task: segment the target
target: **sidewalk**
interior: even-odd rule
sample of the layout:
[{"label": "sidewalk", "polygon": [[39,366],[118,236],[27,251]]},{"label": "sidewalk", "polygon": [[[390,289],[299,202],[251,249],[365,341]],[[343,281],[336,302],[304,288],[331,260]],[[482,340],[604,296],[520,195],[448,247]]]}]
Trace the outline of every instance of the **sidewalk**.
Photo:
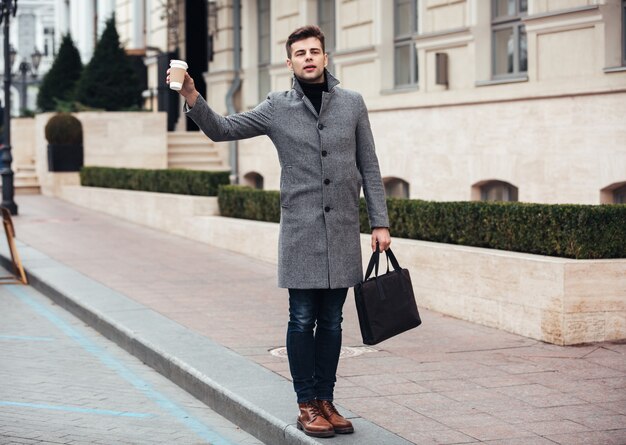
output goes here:
[{"label": "sidewalk", "polygon": [[[46,444],[69,445],[86,444],[147,445],[197,444],[228,445],[264,445],[156,372],[88,327],[84,323],[57,306],[30,286],[0,285],[0,305],[3,309],[0,327],[0,348],[2,354],[0,372],[0,445],[39,445]],[[0,274],[4,276],[9,272],[0,267]]]},{"label": "sidewalk", "polygon": [[[495,444],[626,444],[626,345],[609,343],[575,347],[558,347],[421,309],[423,323],[420,327],[369,350],[362,345],[351,291],[344,312],[344,346],[350,346],[339,365],[336,403],[352,413],[358,428],[356,434],[323,441],[327,443],[381,444],[411,442],[419,444],[486,443]],[[220,396],[240,403],[243,422],[253,413],[287,421],[287,443],[305,443],[293,426],[296,414],[295,396],[291,395],[287,359],[267,352],[284,345],[287,316],[287,291],[276,288],[275,266],[200,243],[158,232],[42,196],[19,196],[20,216],[13,218],[18,239],[28,246],[19,246],[27,271],[40,280],[39,287],[54,280],[57,297],[72,293],[69,299],[56,298],[79,312],[90,312],[96,325],[104,314],[94,311],[95,302],[86,302],[78,309],[76,289],[87,289],[87,282],[99,282],[103,285],[92,297],[114,294],[133,301],[123,308],[108,311],[121,334],[108,333],[123,342],[133,344],[134,323],[157,336],[156,321],[180,330],[178,338],[145,338],[147,344],[159,345],[159,341],[179,346],[170,362],[189,368],[194,360],[208,360],[209,351],[220,355],[224,346],[238,367],[217,371],[221,363],[203,363],[218,385],[244,369],[264,380],[234,384]],[[265,400],[259,387],[271,390],[282,401],[276,406]],[[144,306],[164,317],[145,317]],[[51,264],[67,273],[67,277],[51,273]],[[217,346],[206,350],[198,346],[204,341]],[[248,430],[267,426],[237,424]],[[156,352],[143,350],[145,362]],[[91,280],[76,280],[74,270]],[[195,345],[177,341],[194,337]],[[255,363],[272,372],[257,372]]]}]

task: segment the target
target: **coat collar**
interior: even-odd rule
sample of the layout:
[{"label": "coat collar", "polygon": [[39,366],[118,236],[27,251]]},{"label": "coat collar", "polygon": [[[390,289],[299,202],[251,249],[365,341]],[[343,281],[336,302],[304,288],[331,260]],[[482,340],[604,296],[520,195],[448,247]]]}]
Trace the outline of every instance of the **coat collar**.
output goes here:
[{"label": "coat collar", "polygon": [[[326,80],[327,80],[328,92],[331,93],[335,87],[340,83],[338,79],[336,79],[325,67],[324,71]],[[301,96],[305,96],[303,91],[300,83],[294,74],[292,82],[292,88]]]}]

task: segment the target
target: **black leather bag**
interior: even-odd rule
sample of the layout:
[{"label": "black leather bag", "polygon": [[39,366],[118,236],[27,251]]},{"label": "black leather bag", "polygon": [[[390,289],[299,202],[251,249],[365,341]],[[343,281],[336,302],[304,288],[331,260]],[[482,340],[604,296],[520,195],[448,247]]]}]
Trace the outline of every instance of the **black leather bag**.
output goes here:
[{"label": "black leather bag", "polygon": [[[386,250],[387,262],[387,271],[384,275],[378,276],[378,269],[380,254],[377,246],[377,251],[373,253],[367,268],[364,281],[356,285],[354,289],[360,328],[364,344],[373,345],[420,325],[421,321],[418,311],[408,270],[401,268],[391,249]],[[389,260],[395,269],[389,272]],[[369,278],[374,269],[375,275]]]}]

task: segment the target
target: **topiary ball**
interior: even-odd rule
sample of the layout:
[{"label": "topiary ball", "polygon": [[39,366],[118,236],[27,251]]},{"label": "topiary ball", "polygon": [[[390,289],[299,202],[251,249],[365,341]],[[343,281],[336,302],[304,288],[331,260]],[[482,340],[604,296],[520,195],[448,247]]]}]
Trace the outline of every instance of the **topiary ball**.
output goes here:
[{"label": "topiary ball", "polygon": [[83,140],[82,123],[70,113],[58,113],[50,118],[45,127],[45,136],[49,144],[55,145],[59,144],[70,145],[81,145]]}]

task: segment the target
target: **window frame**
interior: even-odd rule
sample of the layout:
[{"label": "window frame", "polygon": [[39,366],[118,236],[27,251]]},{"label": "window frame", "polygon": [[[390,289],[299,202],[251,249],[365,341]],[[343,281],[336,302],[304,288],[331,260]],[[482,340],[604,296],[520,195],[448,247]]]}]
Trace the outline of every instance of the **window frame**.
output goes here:
[{"label": "window frame", "polygon": [[626,204],[626,184],[624,184],[616,188],[611,192],[612,196],[612,203],[617,204]]},{"label": "window frame", "polygon": [[[393,73],[394,81],[393,83],[394,89],[399,89],[415,87],[419,84],[419,64],[417,50],[415,47],[415,38],[418,34],[419,24],[419,8],[418,0],[408,0],[411,8],[410,22],[410,32],[405,34],[398,34],[399,23],[398,4],[399,0],[394,0],[393,35],[393,61],[394,65]],[[409,83],[397,83],[396,81],[398,70],[398,59],[396,56],[397,49],[405,46],[409,46]]]},{"label": "window frame", "polygon": [[[480,202],[519,202],[519,188],[508,182],[500,180],[489,180],[479,186],[480,196]],[[503,200],[497,200],[489,199],[488,194],[497,189],[503,189]]]},{"label": "window frame", "polygon": [[[498,0],[491,0],[491,74],[492,80],[514,79],[526,76],[528,71],[528,60],[526,52],[526,70],[522,71],[520,68],[521,60],[521,31],[525,26],[521,19],[528,14],[527,10],[522,12],[520,6],[522,0],[515,0],[515,15],[496,15]],[[497,57],[495,43],[496,32],[512,28],[514,45],[513,52],[513,71],[510,73],[496,73],[497,63],[496,64]],[[527,33],[525,36],[527,45]]]},{"label": "window frame", "polygon": [[[410,195],[410,183],[402,178],[391,176],[383,178],[383,185],[385,196],[388,198],[409,199]],[[399,194],[389,193],[395,188],[399,188],[400,192]]]},{"label": "window frame", "polygon": [[[257,37],[258,41],[257,48],[258,53],[257,58],[257,65],[258,79],[257,83],[258,97],[258,101],[263,101],[268,93],[271,91],[271,77],[269,71],[271,64],[271,51],[272,47],[271,40],[271,0],[257,0]],[[264,52],[262,46],[262,19],[261,15],[262,9],[262,4],[267,6],[266,10],[268,18],[267,21],[267,27],[268,45],[267,49],[268,56],[267,60],[261,60],[261,54]],[[265,87],[264,82],[269,77],[269,91],[262,91]]]},{"label": "window frame", "polygon": [[[332,72],[334,69],[333,57],[336,50],[336,39],[337,35],[336,30],[337,25],[336,14],[336,0],[330,0],[332,6],[329,10],[330,14],[324,18],[329,20],[322,22],[323,14],[325,11],[324,5],[326,1],[320,0],[317,3],[317,10],[318,24],[324,33],[325,37],[325,51],[328,55],[328,64],[327,69]],[[332,36],[330,40],[328,36]]]},{"label": "window frame", "polygon": [[622,0],[621,17],[622,15],[622,31],[621,35],[622,39],[622,66],[626,66],[626,0]]}]

